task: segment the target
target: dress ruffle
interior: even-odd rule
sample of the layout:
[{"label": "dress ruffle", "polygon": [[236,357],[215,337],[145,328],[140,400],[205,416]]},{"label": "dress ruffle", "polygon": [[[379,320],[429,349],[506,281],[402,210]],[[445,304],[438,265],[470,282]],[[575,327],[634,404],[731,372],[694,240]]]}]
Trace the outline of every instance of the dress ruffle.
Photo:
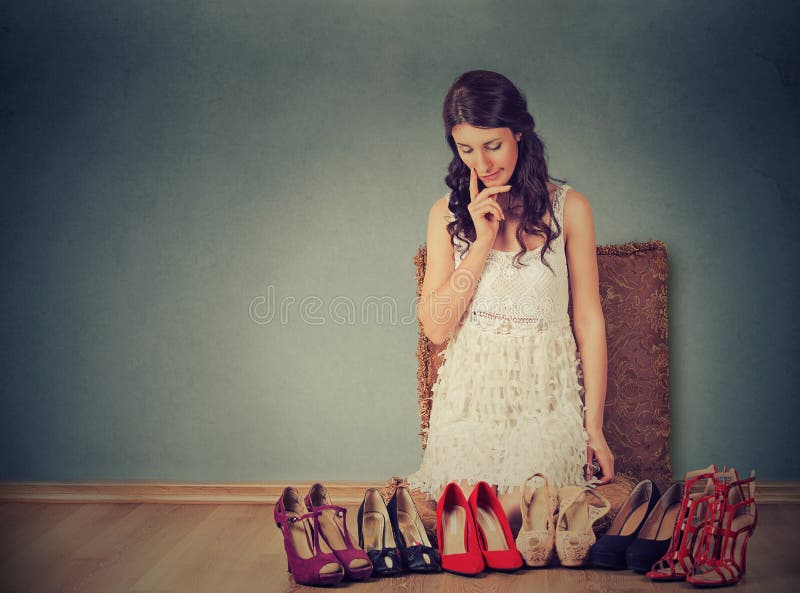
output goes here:
[{"label": "dress ruffle", "polygon": [[546,331],[520,335],[504,335],[483,330],[478,326],[465,322],[452,337],[442,354],[444,359],[432,388],[433,398],[426,446],[421,467],[407,478],[409,485],[436,498],[447,482],[465,480],[472,485],[481,480],[498,486],[499,493],[505,493],[520,485],[535,472],[544,473],[552,486],[591,485],[583,476],[588,436],[584,427],[579,355],[569,322],[567,318],[557,323],[550,323]]}]

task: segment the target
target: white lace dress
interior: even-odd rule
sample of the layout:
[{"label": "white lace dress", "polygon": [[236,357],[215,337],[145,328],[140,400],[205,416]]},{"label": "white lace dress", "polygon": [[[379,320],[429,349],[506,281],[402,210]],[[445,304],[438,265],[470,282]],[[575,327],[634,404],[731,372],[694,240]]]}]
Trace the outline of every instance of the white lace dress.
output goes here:
[{"label": "white lace dress", "polygon": [[[481,480],[498,485],[500,494],[507,492],[536,472],[542,472],[553,487],[588,484],[583,477],[587,436],[583,422],[584,409],[580,357],[568,318],[569,290],[563,231],[563,204],[569,185],[560,186],[553,197],[554,215],[562,226],[562,234],[552,242],[545,257],[555,274],[539,260],[541,248],[526,252],[521,261],[529,265],[517,268],[512,264],[515,252],[491,250],[473,297],[441,354],[444,358],[432,389],[433,397],[426,447],[420,468],[407,478],[410,486],[436,497],[447,482],[466,480],[471,484]],[[458,268],[470,245],[456,238],[455,264]]]}]

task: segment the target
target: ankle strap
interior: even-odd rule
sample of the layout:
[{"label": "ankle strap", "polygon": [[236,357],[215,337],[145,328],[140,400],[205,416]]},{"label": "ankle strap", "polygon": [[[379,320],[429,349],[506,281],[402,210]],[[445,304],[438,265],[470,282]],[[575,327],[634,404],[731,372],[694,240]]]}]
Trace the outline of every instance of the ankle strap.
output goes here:
[{"label": "ankle strap", "polygon": [[534,493],[542,487],[531,487],[532,492],[530,499],[526,498],[525,494],[528,487],[528,483],[535,478],[538,477],[542,479],[544,483],[543,486],[545,491],[549,498],[553,498],[551,494],[548,481],[545,475],[539,472],[535,473],[525,480],[522,487],[523,500],[526,506],[530,506],[532,498]]},{"label": "ankle strap", "polygon": [[344,516],[347,512],[345,508],[341,506],[332,504],[326,504],[324,505],[315,506],[314,509],[316,511],[328,510],[332,510],[336,512],[340,516]]},{"label": "ankle strap", "polygon": [[320,511],[316,510],[304,513],[302,515],[294,513],[290,514],[286,513],[284,509],[279,510],[276,505],[275,512],[275,516],[276,522],[281,523],[285,522],[289,524],[306,519],[313,520],[316,522],[316,517],[320,516]]},{"label": "ankle strap", "polygon": [[322,550],[319,543],[319,535],[320,531],[318,519],[320,512],[316,510],[305,513],[301,515],[295,514],[288,514],[284,511],[282,504],[280,511],[276,505],[274,513],[276,522],[284,533],[284,537],[289,537],[289,530],[291,525],[297,522],[301,522],[307,519],[312,523],[311,534],[308,533],[308,529],[303,529],[308,544],[315,554],[321,554]]}]

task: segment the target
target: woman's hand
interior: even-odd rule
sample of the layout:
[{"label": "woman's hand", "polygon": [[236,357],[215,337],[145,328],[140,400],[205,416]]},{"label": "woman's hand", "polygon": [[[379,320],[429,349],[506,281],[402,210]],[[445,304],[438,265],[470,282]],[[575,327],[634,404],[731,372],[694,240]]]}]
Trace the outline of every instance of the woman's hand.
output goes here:
[{"label": "woman's hand", "polygon": [[590,469],[595,458],[600,466],[602,475],[602,479],[600,479],[599,484],[604,484],[612,481],[614,477],[614,457],[601,430],[595,433],[590,433],[587,443],[587,464]]},{"label": "woman's hand", "polygon": [[471,168],[470,183],[469,187],[471,200],[468,209],[476,231],[476,241],[486,241],[489,245],[493,244],[499,229],[500,221],[504,219],[502,208],[496,201],[496,194],[510,190],[510,185],[487,187],[483,191],[478,192],[478,177],[476,169]]}]

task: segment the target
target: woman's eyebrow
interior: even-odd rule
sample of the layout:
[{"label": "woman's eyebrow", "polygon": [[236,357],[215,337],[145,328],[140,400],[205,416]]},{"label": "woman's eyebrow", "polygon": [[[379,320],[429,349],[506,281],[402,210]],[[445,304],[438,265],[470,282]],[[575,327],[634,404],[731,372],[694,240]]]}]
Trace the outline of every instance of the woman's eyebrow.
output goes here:
[{"label": "woman's eyebrow", "polygon": [[[501,138],[495,138],[484,143],[484,146],[496,141],[501,140]],[[459,142],[455,142],[460,146],[465,146],[471,148],[468,144],[461,143]]]}]

